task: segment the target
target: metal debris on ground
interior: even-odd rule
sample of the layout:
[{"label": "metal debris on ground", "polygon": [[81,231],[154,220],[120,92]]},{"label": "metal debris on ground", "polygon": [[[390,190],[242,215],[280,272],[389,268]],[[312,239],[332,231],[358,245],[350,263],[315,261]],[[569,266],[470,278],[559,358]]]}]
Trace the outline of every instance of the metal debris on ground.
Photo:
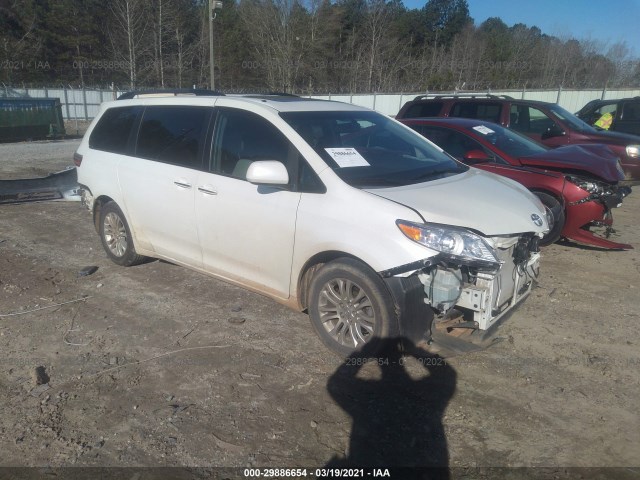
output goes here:
[{"label": "metal debris on ground", "polygon": [[79,270],[77,275],[78,277],[82,277],[91,275],[97,271],[99,267],[95,266],[86,266]]}]

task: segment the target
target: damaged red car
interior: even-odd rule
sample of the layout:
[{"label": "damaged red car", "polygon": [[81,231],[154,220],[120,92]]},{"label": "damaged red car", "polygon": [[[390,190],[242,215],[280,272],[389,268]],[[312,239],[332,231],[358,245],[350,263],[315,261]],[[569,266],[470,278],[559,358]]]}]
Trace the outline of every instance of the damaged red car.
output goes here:
[{"label": "damaged red car", "polygon": [[613,231],[612,209],[621,205],[624,197],[631,193],[631,187],[619,185],[624,176],[619,160],[611,150],[602,145],[575,145],[553,149],[541,145],[513,131],[492,123],[469,119],[448,119],[407,119],[401,121],[433,142],[455,158],[466,164],[518,181],[538,196],[549,212],[551,230],[540,243],[544,245],[552,243],[563,237],[581,243],[609,249],[633,249],[631,245],[614,242],[609,238]]}]

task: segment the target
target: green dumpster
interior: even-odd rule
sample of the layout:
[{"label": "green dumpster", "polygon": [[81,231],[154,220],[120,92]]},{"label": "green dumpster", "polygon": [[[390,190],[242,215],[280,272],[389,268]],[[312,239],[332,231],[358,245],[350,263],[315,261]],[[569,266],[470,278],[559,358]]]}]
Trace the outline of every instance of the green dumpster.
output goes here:
[{"label": "green dumpster", "polygon": [[65,131],[60,100],[56,98],[0,98],[0,142],[19,141],[31,139],[48,138],[65,135]]}]

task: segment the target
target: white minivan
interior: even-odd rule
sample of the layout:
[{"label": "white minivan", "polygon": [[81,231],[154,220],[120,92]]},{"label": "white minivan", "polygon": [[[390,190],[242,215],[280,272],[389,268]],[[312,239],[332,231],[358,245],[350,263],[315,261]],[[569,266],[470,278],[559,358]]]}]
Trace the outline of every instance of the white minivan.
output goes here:
[{"label": "white minivan", "polygon": [[538,240],[548,228],[545,209],[538,199],[517,182],[462,165],[418,134],[387,116],[353,105],[288,96],[227,96],[168,93],[130,94],[103,105],[85,135],[74,157],[83,194],[108,257],[121,266],[140,264],[147,257],[165,259],[261,293],[309,314],[313,327],[327,347],[345,356],[367,343],[390,337],[406,337],[415,342],[430,340],[433,321],[454,309],[475,329],[487,330],[529,293],[539,268]]}]

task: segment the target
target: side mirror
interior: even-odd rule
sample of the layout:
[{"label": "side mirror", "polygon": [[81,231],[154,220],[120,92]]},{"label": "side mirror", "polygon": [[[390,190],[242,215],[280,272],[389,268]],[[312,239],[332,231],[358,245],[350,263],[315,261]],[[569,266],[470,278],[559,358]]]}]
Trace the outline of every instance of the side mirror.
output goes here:
[{"label": "side mirror", "polygon": [[247,169],[246,178],[250,183],[260,185],[287,185],[289,182],[289,176],[284,164],[278,161],[268,160],[263,161],[256,161],[252,162]]},{"label": "side mirror", "polygon": [[551,126],[541,135],[541,139],[544,140],[555,137],[563,136],[567,133],[559,127],[559,126],[555,124]]},{"label": "side mirror", "polygon": [[485,152],[481,150],[470,150],[464,154],[463,160],[467,163],[472,164],[488,162],[492,160],[490,156]]}]

